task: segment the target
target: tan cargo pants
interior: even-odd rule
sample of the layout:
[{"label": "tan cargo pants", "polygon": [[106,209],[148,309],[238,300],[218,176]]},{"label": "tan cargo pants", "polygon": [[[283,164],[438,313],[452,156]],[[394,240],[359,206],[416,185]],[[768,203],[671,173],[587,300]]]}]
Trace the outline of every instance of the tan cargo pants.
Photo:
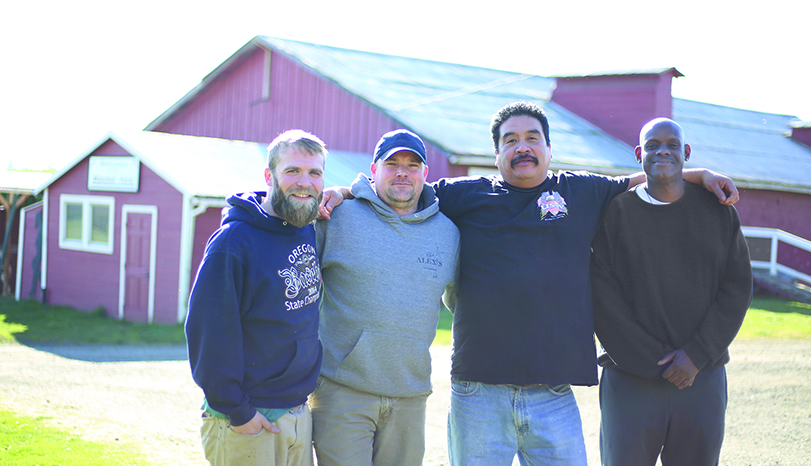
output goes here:
[{"label": "tan cargo pants", "polygon": [[201,430],[202,442],[205,456],[212,466],[313,466],[312,433],[312,421],[309,409],[306,403],[293,409],[273,423],[282,431],[278,434],[273,434],[263,430],[254,435],[243,435],[231,430],[229,421],[215,417],[204,415]]}]

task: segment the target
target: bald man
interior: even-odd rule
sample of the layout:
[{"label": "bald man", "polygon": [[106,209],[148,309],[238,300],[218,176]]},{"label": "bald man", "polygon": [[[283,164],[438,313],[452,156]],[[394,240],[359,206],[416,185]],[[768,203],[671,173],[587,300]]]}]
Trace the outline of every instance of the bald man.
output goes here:
[{"label": "bald man", "polygon": [[752,280],[749,254],[735,207],[720,204],[712,193],[683,180],[683,169],[692,152],[681,127],[672,120],[661,118],[648,122],[640,131],[640,145],[635,148],[636,159],[642,165],[648,181],[614,198],[607,210],[601,228],[592,244],[591,266],[595,330],[602,346],[598,361],[603,368],[600,384],[601,426],[601,453],[603,465],[654,466],[660,454],[663,465],[718,465],[723,436],[727,398],[725,365],[730,359],[728,348],[740,328],[751,300]]}]

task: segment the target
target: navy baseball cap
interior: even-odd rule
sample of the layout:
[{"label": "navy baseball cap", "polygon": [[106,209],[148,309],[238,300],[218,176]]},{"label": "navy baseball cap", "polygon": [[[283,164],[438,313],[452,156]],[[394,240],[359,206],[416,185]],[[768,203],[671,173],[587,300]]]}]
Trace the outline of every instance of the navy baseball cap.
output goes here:
[{"label": "navy baseball cap", "polygon": [[398,129],[384,134],[378,142],[375,149],[373,163],[376,163],[381,157],[384,161],[393,154],[399,151],[404,150],[410,151],[419,156],[423,163],[427,165],[426,149],[422,140],[414,133],[405,129]]}]

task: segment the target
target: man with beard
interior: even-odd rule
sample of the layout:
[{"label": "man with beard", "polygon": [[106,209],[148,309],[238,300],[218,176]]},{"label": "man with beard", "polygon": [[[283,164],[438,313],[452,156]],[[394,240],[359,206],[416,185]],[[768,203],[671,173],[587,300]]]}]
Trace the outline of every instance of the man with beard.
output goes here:
[{"label": "man with beard", "polygon": [[221,226],[209,240],[191,294],[185,330],[193,378],[205,394],[201,432],[205,456],[212,465],[312,465],[312,420],[306,401],[309,394],[315,389],[322,358],[322,348],[318,339],[318,311],[321,282],[313,222],[317,216],[322,193],[326,151],[323,141],[298,129],[279,135],[268,147],[268,165],[263,174],[272,193],[254,192],[231,196]]},{"label": "man with beard", "polygon": [[433,189],[424,183],[428,171],[425,146],[418,136],[408,130],[395,130],[382,136],[376,147],[371,168],[372,180],[360,173],[350,188],[354,198],[334,210],[331,221],[319,221],[316,226],[317,246],[324,282],[324,297],[321,304],[320,336],[324,349],[324,358],[318,387],[310,398],[313,420],[313,439],[319,466],[417,466],[422,464],[424,452],[426,400],[431,391],[431,361],[429,347],[435,336],[443,292],[455,280],[459,241],[459,230],[441,213]]},{"label": "man with beard", "polygon": [[616,197],[608,207],[601,227],[592,244],[591,273],[593,290],[595,331],[604,349],[597,360],[603,367],[600,386],[602,464],[612,466],[654,466],[659,456],[663,465],[717,466],[723,439],[727,393],[725,365],[730,359],[728,348],[740,328],[750,303],[752,284],[750,258],[735,207],[718,204],[710,193],[683,180],[683,165],[692,153],[680,125],[670,119],[660,118],[648,122],[642,129],[635,155],[647,175],[647,183]]},{"label": "man with beard", "polygon": [[[521,464],[587,465],[580,414],[570,385],[596,385],[597,370],[589,276],[590,246],[610,199],[645,180],[645,173],[615,178],[583,172],[549,172],[552,155],[548,118],[541,108],[530,102],[515,102],[500,109],[492,118],[490,128],[499,175],[442,179],[432,185],[439,199],[441,212],[454,222],[461,234],[460,269],[455,296],[448,308],[454,312],[451,381],[452,390],[448,426],[449,458],[451,465],[481,465],[510,464],[517,455]],[[731,180],[705,169],[684,170],[684,178],[712,190],[723,204],[732,204],[739,196]],[[341,190],[332,194],[321,215],[327,215],[339,196],[350,194]]]}]

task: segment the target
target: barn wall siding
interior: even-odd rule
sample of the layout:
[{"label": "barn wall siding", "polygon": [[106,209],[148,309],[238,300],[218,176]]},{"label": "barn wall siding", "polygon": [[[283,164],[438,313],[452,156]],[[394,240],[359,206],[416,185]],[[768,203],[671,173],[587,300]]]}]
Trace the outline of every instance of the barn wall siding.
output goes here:
[{"label": "barn wall siding", "polygon": [[[177,299],[182,195],[146,166],[141,163],[140,172],[140,187],[138,193],[121,193],[87,190],[87,182],[89,159],[85,158],[51,185],[49,189],[48,260],[47,298],[49,304],[67,305],[82,310],[89,311],[101,306],[109,316],[118,316],[118,311],[121,241],[121,214],[123,204],[158,205],[158,224],[155,302],[154,321],[158,323],[175,323],[177,319]],[[59,248],[59,200],[61,194],[112,196],[116,198],[113,237],[113,254],[103,254],[63,249]],[[124,149],[112,142],[107,142],[91,155],[128,155]]]},{"label": "barn wall siding", "polygon": [[649,120],[656,117],[672,117],[671,72],[660,75],[630,75],[558,78],[552,100],[589,121],[608,133],[633,147],[638,144],[638,130]]},{"label": "barn wall siding", "polygon": [[[273,52],[271,60],[271,85],[269,99],[262,100],[264,50],[257,50],[243,60],[239,61],[171,118],[157,126],[156,131],[172,133],[269,143],[283,131],[296,128],[309,131],[326,142],[328,149],[372,154],[379,137],[384,133],[402,127],[399,123],[374,106],[283,55]],[[466,168],[457,168],[450,165],[445,151],[429,143],[427,147],[430,179],[465,173]]]},{"label": "barn wall siding", "polygon": [[220,226],[222,217],[222,208],[208,208],[205,212],[197,216],[195,220],[195,230],[192,254],[192,259],[191,274],[189,283],[193,285],[198,270],[204,254],[206,245],[209,239]]},{"label": "barn wall siding", "polygon": [[[811,224],[808,220],[808,212],[811,212],[811,195],[798,193],[747,189],[740,189],[741,199],[736,205],[743,225],[772,228],[778,228],[811,241]],[[811,276],[811,253],[807,252],[785,244],[780,244],[778,251],[778,261],[783,264],[789,266]]]}]

